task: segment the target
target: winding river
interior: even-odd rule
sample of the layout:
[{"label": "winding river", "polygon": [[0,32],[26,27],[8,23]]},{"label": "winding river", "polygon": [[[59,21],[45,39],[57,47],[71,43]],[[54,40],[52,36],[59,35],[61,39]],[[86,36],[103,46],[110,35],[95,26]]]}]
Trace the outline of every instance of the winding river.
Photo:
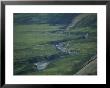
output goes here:
[{"label": "winding river", "polygon": [[49,56],[47,60],[45,61],[43,61],[35,63],[33,64],[35,65],[37,70],[44,70],[49,64],[54,62],[56,60],[60,59],[65,56],[68,55],[70,55],[79,54],[75,51],[72,52],[70,51],[66,48],[65,49],[64,42],[57,42],[59,43],[55,43],[53,44],[56,49],[60,51],[61,54],[57,54]]},{"label": "winding river", "polygon": [[[37,70],[43,70],[44,69],[51,63],[55,60],[57,60],[60,56],[61,55],[56,55],[56,58],[55,55],[51,56],[50,56],[48,60],[35,63],[33,64],[36,66]],[[69,54],[68,50],[64,47],[62,42],[56,44],[54,44],[54,47],[62,53],[65,53],[63,55]]]}]

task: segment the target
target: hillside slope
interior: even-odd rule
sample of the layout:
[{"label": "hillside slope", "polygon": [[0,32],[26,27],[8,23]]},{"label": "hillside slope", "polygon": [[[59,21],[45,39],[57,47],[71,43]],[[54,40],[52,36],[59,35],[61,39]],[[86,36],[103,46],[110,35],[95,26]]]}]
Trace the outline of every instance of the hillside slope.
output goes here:
[{"label": "hillside slope", "polygon": [[79,71],[75,74],[78,75],[96,75],[97,73],[97,68],[96,70],[97,66],[97,60],[95,59],[92,61],[84,67]]},{"label": "hillside slope", "polygon": [[[41,13],[36,13],[32,14],[26,13],[25,14],[21,13],[18,13],[14,14],[14,75],[71,75],[75,74],[84,67],[91,58],[93,56],[97,54],[97,14],[95,13],[68,13],[45,13],[47,14]],[[98,68],[91,65],[94,70]],[[87,68],[88,72],[91,69]],[[90,74],[92,74],[92,69]]]}]

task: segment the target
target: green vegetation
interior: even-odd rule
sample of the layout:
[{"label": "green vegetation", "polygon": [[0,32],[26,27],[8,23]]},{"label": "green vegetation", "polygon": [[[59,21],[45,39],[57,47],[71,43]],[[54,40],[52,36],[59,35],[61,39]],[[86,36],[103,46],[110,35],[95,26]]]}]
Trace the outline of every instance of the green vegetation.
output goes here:
[{"label": "green vegetation", "polygon": [[[93,56],[97,54],[97,18],[96,14],[77,14],[70,15],[72,14],[67,15],[59,13],[60,14],[15,14],[14,17],[14,75],[73,75],[77,73],[80,69],[82,69],[84,64]],[[47,65],[42,65],[42,63],[47,63]],[[74,18],[71,21],[70,16]],[[69,25],[70,24],[73,26],[69,27]],[[40,63],[39,67],[38,65],[39,61]],[[67,16],[66,20],[65,16]],[[65,29],[69,28],[69,30]],[[44,66],[45,68],[41,67]],[[86,75],[86,72],[85,74],[82,75]],[[58,18],[57,19],[57,20],[54,19]],[[37,65],[34,64],[38,63],[37,64]],[[60,22],[58,21],[61,20]]]}]

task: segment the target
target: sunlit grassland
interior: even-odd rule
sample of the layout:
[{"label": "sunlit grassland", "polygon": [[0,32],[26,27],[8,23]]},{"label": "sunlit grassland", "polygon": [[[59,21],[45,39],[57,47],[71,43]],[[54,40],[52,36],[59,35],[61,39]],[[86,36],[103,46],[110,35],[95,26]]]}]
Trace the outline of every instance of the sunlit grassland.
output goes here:
[{"label": "sunlit grassland", "polygon": [[[95,55],[96,54],[97,44],[97,32],[95,28],[86,27],[84,28],[79,28],[77,29],[71,28],[68,33],[50,33],[53,31],[59,30],[61,26],[57,25],[51,26],[53,25],[43,24],[32,24],[30,25],[15,25],[14,30],[14,70],[15,68],[14,72],[15,74],[19,74],[38,75],[67,75],[67,74],[71,75],[75,74],[78,70],[80,70],[85,62],[91,58],[91,56]],[[67,55],[60,59],[60,58],[52,63],[49,64],[47,68],[41,71],[35,71],[33,70],[34,66],[32,63],[28,63],[29,60],[41,61],[46,59],[45,57],[51,56],[52,55],[59,54],[59,51],[49,42],[62,40],[66,39],[70,38],[70,40],[66,41],[64,41],[65,45],[69,42],[69,46],[66,47],[70,50],[77,51],[78,51],[78,55]],[[83,33],[88,33],[89,35],[87,39],[82,39],[81,37]],[[24,63],[22,65],[22,62],[26,62]],[[70,34],[70,35],[67,34],[71,33]]]},{"label": "sunlit grassland", "polygon": [[[22,58],[23,60],[23,58],[26,59],[25,57],[29,58],[27,57],[31,56],[29,57],[40,55],[38,56],[46,55],[50,55],[57,52],[53,46],[48,43],[49,42],[58,40],[62,40],[63,39],[65,35],[63,34],[52,34],[48,32],[45,32],[45,30],[48,31],[58,30],[58,27],[54,26],[56,27],[50,26],[45,24],[41,25],[35,24],[37,25],[17,25],[15,26],[14,35],[15,39],[14,40],[15,47],[14,45],[15,54],[15,58],[17,58],[14,60]],[[39,33],[42,31],[43,31],[43,33]]]},{"label": "sunlit grassland", "polygon": [[[20,71],[23,72],[25,68],[26,69],[29,64],[20,64],[18,63],[24,61],[26,62],[28,60],[35,59],[40,60],[40,59],[42,60],[46,58],[39,58],[41,55],[41,57],[48,56],[58,53],[58,52],[53,45],[52,45],[47,42],[53,41],[60,40],[64,38],[64,35],[62,34],[53,34],[53,35],[50,33],[45,31],[49,31],[58,30],[59,27],[55,26],[50,26],[47,24],[40,25],[36,24],[37,25],[33,24],[35,25],[16,25],[14,28],[14,63],[15,73]],[[43,32],[43,33],[40,32],[44,31]],[[32,67],[31,68],[32,70]]]}]

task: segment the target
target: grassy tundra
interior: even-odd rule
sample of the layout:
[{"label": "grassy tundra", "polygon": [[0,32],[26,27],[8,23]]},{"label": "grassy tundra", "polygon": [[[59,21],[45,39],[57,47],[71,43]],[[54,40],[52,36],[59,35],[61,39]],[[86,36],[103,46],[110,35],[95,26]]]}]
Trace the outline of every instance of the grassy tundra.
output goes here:
[{"label": "grassy tundra", "polygon": [[[27,14],[20,13],[18,14],[14,14],[14,63],[14,75],[73,75],[83,68],[84,64],[93,56],[97,54],[97,15],[92,13],[90,14],[67,14],[63,13],[49,14]],[[96,72],[92,74],[96,76]],[[90,75],[88,74],[82,74],[85,75]],[[88,69],[87,69],[85,70],[90,70]]]}]

